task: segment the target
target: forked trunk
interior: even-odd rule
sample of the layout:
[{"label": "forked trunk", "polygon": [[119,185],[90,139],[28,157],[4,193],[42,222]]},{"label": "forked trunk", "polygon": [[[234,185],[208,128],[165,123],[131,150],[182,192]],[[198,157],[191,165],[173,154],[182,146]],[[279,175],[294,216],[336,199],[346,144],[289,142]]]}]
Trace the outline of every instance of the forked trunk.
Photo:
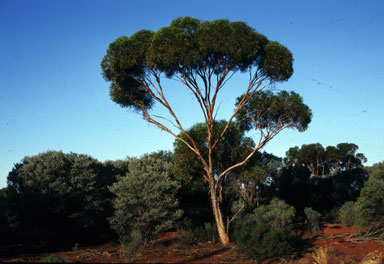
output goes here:
[{"label": "forked trunk", "polygon": [[225,227],[222,216],[221,211],[217,197],[216,191],[214,187],[214,182],[210,182],[210,188],[211,200],[213,211],[215,218],[217,228],[220,240],[220,242],[224,245],[228,245],[230,241],[229,238],[228,234]]}]

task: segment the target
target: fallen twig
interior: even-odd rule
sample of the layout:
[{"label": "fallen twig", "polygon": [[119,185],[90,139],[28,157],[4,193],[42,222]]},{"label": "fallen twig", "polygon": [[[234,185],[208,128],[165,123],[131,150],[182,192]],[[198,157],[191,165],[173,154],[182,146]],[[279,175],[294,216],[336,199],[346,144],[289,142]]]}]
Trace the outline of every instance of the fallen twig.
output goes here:
[{"label": "fallen twig", "polygon": [[345,240],[347,241],[359,243],[360,242],[369,242],[384,243],[384,223],[375,223],[373,224],[372,224],[367,228],[361,232],[357,233],[359,234],[354,234],[346,239]]}]

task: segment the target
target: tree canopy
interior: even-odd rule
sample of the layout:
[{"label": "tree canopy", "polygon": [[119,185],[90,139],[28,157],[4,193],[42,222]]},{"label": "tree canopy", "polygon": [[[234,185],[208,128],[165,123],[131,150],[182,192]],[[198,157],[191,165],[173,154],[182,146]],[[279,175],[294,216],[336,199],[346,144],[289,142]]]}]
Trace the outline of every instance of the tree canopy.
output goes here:
[{"label": "tree canopy", "polygon": [[288,165],[302,166],[308,168],[311,172],[312,176],[319,177],[319,176],[334,175],[340,172],[361,167],[363,163],[367,161],[366,157],[361,153],[356,153],[358,149],[358,145],[351,143],[341,143],[336,146],[329,146],[325,149],[319,142],[314,144],[304,144],[300,148],[296,146],[291,148],[286,152],[286,156],[284,162]]},{"label": "tree canopy", "polygon": [[[270,131],[277,129],[281,130],[287,126],[294,128],[300,131],[305,131],[310,123],[312,115],[309,107],[303,103],[302,97],[298,94],[294,92],[281,91],[275,94],[271,91],[257,93],[246,103],[244,108],[240,109],[237,116],[238,121],[242,128],[248,131],[255,128],[261,130],[261,129],[270,128]],[[240,97],[236,100],[238,105],[244,98]]]},{"label": "tree canopy", "polygon": [[274,180],[275,187],[278,191],[278,196],[294,206],[300,211],[307,207],[311,207],[322,212],[329,211],[336,207],[340,207],[344,202],[356,200],[360,193],[368,177],[368,175],[362,164],[366,159],[363,153],[356,153],[358,148],[357,144],[347,143],[341,143],[336,146],[329,146],[325,148],[319,143],[301,145],[300,149],[298,146],[290,148],[286,153],[284,160],[285,166]]},{"label": "tree canopy", "polygon": [[[156,32],[141,30],[129,37],[120,37],[110,44],[106,54],[101,63],[105,79],[111,82],[111,96],[112,100],[124,107],[131,107],[142,110],[151,108],[155,100],[160,102],[164,99],[156,97],[152,90],[147,88],[151,86],[151,75],[158,77],[160,73],[165,73],[167,77],[179,76],[185,83],[195,88],[197,76],[208,82],[207,86],[214,85],[209,81],[214,74],[217,78],[217,86],[222,88],[226,76],[232,71],[245,71],[252,67],[256,68],[255,76],[251,79],[255,81],[261,78],[269,78],[274,81],[285,81],[292,75],[293,71],[292,63],[294,58],[287,48],[276,42],[270,41],[264,36],[242,22],[231,22],[225,19],[203,22],[190,17],[181,17],[172,21],[170,26],[162,28]],[[211,87],[207,87],[204,99],[209,100],[209,91]]]}]

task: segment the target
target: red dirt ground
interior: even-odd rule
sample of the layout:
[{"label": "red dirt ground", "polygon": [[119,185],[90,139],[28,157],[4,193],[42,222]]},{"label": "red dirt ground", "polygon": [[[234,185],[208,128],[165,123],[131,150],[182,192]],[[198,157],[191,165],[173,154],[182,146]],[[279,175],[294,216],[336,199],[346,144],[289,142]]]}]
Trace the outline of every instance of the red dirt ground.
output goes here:
[{"label": "red dirt ground", "polygon": [[[233,245],[225,247],[217,243],[202,243],[194,246],[190,246],[176,242],[177,233],[173,232],[169,232],[160,237],[157,244],[149,248],[139,250],[135,259],[129,259],[123,254],[119,245],[112,245],[108,244],[95,247],[83,248],[71,251],[55,252],[56,256],[65,258],[66,262],[73,263],[177,263],[255,263],[251,261],[247,261],[236,253]],[[339,224],[325,224],[315,236],[310,236],[306,234],[301,235],[303,241],[307,242],[302,249],[298,249],[297,252],[293,252],[293,260],[284,260],[264,261],[263,264],[273,263],[311,264],[315,263],[312,254],[321,247],[328,249],[328,264],[353,263],[358,263],[369,253],[375,251],[384,252],[384,244],[371,242],[361,243],[354,243],[345,240],[349,235],[354,234],[353,228],[343,226]],[[51,254],[26,254],[15,257],[4,259],[0,258],[0,262],[40,262],[40,260]]]}]

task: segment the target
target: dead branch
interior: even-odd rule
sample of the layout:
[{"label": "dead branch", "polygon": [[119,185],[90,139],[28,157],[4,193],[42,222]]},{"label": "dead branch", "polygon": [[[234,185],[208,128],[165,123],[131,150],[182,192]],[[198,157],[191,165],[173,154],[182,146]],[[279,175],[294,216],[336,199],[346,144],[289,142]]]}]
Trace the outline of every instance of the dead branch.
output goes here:
[{"label": "dead branch", "polygon": [[357,243],[362,242],[371,242],[384,243],[384,223],[374,223],[369,226],[369,227],[362,231],[357,234],[354,234],[346,239],[344,240]]}]

